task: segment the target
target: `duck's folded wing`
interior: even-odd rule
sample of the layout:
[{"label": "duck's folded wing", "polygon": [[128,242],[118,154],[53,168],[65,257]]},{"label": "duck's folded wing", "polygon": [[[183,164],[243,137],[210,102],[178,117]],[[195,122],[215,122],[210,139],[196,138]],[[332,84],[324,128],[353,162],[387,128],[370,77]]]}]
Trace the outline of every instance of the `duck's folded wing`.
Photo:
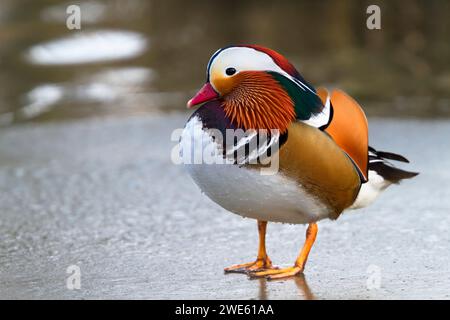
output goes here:
[{"label": "duck's folded wing", "polygon": [[332,138],[347,154],[352,160],[359,171],[363,182],[368,181],[368,126],[367,119],[364,112],[358,103],[343,91],[339,90],[333,90],[329,95],[326,89],[320,88],[316,91],[323,101],[324,107],[321,113],[309,119],[306,123],[322,130],[329,134]]}]

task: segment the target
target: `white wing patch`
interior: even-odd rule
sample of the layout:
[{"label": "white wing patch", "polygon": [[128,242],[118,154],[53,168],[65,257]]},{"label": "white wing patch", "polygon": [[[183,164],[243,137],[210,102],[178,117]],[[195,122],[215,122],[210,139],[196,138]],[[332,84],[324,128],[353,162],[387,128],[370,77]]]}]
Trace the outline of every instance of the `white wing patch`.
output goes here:
[{"label": "white wing patch", "polygon": [[320,113],[303,122],[314,127],[319,128],[325,126],[330,123],[331,111],[331,106],[330,97],[327,97],[327,99],[323,109]]}]

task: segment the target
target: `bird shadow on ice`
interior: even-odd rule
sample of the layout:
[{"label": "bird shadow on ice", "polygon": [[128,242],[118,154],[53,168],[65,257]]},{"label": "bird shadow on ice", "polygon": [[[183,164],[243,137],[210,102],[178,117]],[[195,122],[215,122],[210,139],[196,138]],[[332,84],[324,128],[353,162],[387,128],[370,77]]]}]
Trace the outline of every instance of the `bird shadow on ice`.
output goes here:
[{"label": "bird shadow on ice", "polygon": [[271,283],[282,282],[294,282],[298,290],[299,297],[304,300],[315,300],[316,298],[309,286],[304,275],[303,274],[289,279],[271,280],[269,282],[266,278],[261,278],[257,279],[259,285],[259,289],[257,299],[266,300],[270,299],[270,289],[267,288]]}]

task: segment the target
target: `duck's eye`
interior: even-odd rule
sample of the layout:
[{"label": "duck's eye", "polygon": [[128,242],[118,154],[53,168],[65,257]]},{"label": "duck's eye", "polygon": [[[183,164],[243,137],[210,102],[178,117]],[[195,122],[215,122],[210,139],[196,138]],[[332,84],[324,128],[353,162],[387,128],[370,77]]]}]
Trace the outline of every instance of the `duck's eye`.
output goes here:
[{"label": "duck's eye", "polygon": [[227,68],[225,72],[228,76],[234,75],[236,73],[236,69],[231,67],[229,68]]}]

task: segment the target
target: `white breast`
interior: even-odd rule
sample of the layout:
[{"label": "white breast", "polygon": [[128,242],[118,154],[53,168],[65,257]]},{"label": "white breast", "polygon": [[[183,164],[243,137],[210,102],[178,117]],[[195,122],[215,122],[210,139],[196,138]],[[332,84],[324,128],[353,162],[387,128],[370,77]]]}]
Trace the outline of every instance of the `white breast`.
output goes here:
[{"label": "white breast", "polygon": [[[279,173],[272,175],[261,175],[259,170],[245,168],[232,164],[211,163],[210,159],[207,164],[198,160],[198,150],[191,150],[196,146],[210,149],[214,143],[208,133],[203,130],[201,122],[196,116],[187,123],[180,140],[180,151],[186,167],[190,175],[203,192],[212,200],[227,210],[245,217],[268,221],[301,224],[317,221],[328,217],[330,212],[326,206],[309,194],[298,184]],[[197,161],[194,165],[194,153],[197,153]],[[221,161],[221,155],[217,155],[217,160]]]}]

